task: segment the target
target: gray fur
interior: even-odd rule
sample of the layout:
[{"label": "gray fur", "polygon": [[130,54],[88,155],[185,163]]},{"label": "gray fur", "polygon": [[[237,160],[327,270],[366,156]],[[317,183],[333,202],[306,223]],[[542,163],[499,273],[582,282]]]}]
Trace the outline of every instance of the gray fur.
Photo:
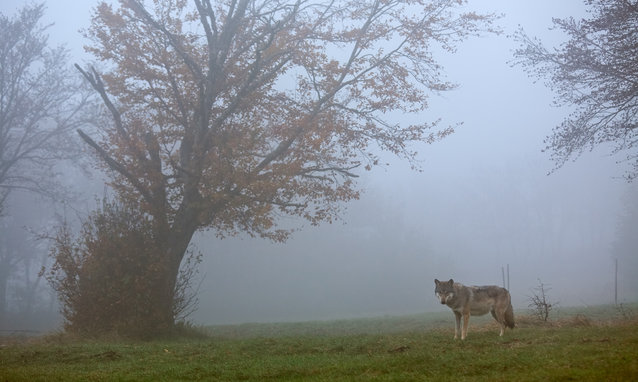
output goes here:
[{"label": "gray fur", "polygon": [[[470,315],[478,316],[490,313],[499,324],[501,328],[499,336],[503,335],[505,327],[514,328],[515,326],[513,309],[509,292],[505,289],[495,285],[483,286],[466,286],[460,283],[456,283],[451,279],[445,283],[435,279],[435,293],[439,298],[440,302],[451,308],[456,318],[455,334],[454,338],[457,339],[460,330],[462,340],[466,339]],[[463,327],[461,332],[461,318],[463,318]]]}]

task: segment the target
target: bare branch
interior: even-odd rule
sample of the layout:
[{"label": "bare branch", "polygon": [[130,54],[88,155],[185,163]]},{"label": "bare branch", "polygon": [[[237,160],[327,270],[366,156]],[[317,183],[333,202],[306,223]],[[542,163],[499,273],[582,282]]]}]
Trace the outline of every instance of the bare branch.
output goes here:
[{"label": "bare branch", "polygon": [[614,153],[629,152],[628,160],[633,161],[632,168],[625,174],[629,181],[638,173],[638,160],[634,160],[635,142],[638,135],[638,73],[636,40],[638,20],[638,7],[630,2],[619,0],[610,1],[596,0],[589,2],[590,9],[589,18],[577,21],[572,18],[553,20],[555,26],[571,38],[554,51],[546,49],[540,40],[530,37],[521,29],[513,36],[522,45],[515,53],[514,65],[520,65],[534,77],[545,79],[547,85],[556,92],[556,105],[572,105],[576,110],[562,122],[545,141],[558,169],[568,160],[577,158],[584,150],[591,150],[607,143],[615,143]]}]

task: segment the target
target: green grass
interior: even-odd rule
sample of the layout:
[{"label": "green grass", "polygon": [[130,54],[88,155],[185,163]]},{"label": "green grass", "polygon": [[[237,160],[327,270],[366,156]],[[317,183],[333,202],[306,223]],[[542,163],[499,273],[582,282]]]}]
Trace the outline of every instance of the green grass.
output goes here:
[{"label": "green grass", "polygon": [[623,381],[638,380],[638,321],[619,317],[613,308],[597,308],[571,313],[561,312],[562,318],[545,325],[521,316],[516,330],[507,330],[503,338],[499,338],[497,326],[488,320],[472,319],[467,341],[453,340],[452,313],[340,321],[279,324],[253,324],[207,328],[208,338],[143,342],[71,340],[61,335],[23,341],[5,341],[0,348],[0,381],[312,381],[533,381],[560,380]]}]

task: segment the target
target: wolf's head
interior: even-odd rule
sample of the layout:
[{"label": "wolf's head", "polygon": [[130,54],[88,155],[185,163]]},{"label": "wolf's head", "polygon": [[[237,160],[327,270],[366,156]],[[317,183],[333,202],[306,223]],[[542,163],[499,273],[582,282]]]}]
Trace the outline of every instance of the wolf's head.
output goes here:
[{"label": "wolf's head", "polygon": [[454,297],[454,283],[453,278],[446,282],[442,282],[435,278],[435,294],[439,299],[441,304],[447,304],[448,300]]}]

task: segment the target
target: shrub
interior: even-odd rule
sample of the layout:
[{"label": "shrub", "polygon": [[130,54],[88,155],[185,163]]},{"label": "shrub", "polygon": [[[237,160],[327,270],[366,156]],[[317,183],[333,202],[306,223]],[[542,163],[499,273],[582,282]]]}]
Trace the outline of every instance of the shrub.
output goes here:
[{"label": "shrub", "polygon": [[[85,336],[112,334],[129,337],[149,337],[171,330],[177,316],[191,311],[196,300],[191,294],[191,281],[196,273],[195,267],[199,261],[199,256],[190,255],[176,285],[171,287],[170,293],[156,293],[169,287],[162,276],[167,265],[153,235],[153,220],[134,206],[119,202],[110,202],[104,198],[102,208],[93,212],[83,224],[79,237],[74,239],[68,224],[64,223],[56,233],[50,253],[55,262],[45,276],[58,294],[61,301],[66,330]],[[167,301],[158,301],[159,297],[171,299],[173,316],[167,321],[163,310]]]},{"label": "shrub", "polygon": [[539,285],[535,288],[533,288],[533,295],[529,297],[530,303],[528,306],[533,309],[536,316],[541,320],[545,322],[548,320],[550,312],[557,304],[550,301],[547,292],[551,289],[538,278]]}]

